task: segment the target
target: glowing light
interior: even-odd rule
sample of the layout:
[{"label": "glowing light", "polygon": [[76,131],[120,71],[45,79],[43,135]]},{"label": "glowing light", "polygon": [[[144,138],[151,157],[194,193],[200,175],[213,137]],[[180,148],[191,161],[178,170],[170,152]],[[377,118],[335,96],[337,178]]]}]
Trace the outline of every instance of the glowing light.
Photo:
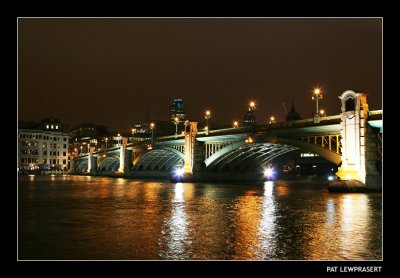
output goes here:
[{"label": "glowing light", "polygon": [[255,102],[253,101],[250,102],[250,106],[251,108],[255,107]]},{"label": "glowing light", "polygon": [[151,129],[153,129],[155,125],[154,123],[151,123],[150,126]]},{"label": "glowing light", "polygon": [[334,180],[334,177],[332,176],[328,176],[328,180],[330,181]]},{"label": "glowing light", "polygon": [[274,171],[273,168],[266,168],[264,171],[264,176],[268,178],[272,177],[274,175]]},{"label": "glowing light", "polygon": [[239,127],[238,126],[238,121],[234,121],[233,126],[235,128]]},{"label": "glowing light", "polygon": [[346,180],[350,180],[350,175],[346,175],[345,178]]},{"label": "glowing light", "polygon": [[314,91],[314,92],[317,96],[320,92],[320,89],[319,88],[315,88]]},{"label": "glowing light", "polygon": [[275,117],[273,116],[270,117],[270,123],[269,121],[270,124],[275,123]]},{"label": "glowing light", "polygon": [[175,173],[178,177],[182,177],[184,174],[184,169],[182,168],[178,168],[175,170]]},{"label": "glowing light", "polygon": [[177,124],[179,122],[179,118],[178,117],[174,117],[176,118],[174,119]]},{"label": "glowing light", "polygon": [[320,115],[324,115],[325,113],[325,112],[322,108],[320,111]]}]

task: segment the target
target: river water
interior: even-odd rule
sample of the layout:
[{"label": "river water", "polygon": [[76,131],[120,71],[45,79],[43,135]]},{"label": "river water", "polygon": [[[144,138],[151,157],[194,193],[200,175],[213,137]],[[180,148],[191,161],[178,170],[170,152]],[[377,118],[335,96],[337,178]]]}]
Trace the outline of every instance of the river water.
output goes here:
[{"label": "river water", "polygon": [[18,259],[27,260],[167,260],[382,260],[382,193],[328,193],[324,181],[307,180],[297,181],[280,181],[249,184],[187,183],[171,183],[167,181],[143,181],[115,178],[80,176],[19,176],[18,181]]}]

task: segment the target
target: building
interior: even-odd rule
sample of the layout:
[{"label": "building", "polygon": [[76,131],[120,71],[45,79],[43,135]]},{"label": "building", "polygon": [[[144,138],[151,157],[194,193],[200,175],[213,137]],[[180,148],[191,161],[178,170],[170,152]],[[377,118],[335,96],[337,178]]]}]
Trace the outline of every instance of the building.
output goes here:
[{"label": "building", "polygon": [[250,110],[249,108],[249,111],[247,111],[244,117],[243,124],[245,126],[252,126],[256,125],[255,115],[254,114],[254,110]]},{"label": "building", "polygon": [[183,100],[181,99],[174,99],[171,105],[170,106],[170,119],[173,123],[174,122],[176,117],[178,118],[180,122],[184,122],[186,119],[186,113],[185,109],[183,105]]},{"label": "building", "polygon": [[103,148],[108,147],[108,148],[113,146],[112,141],[113,143],[112,137],[109,133],[107,128],[103,125],[96,124],[90,123],[83,123],[71,129],[69,133],[71,139],[69,149],[70,153],[76,155],[90,152],[89,151],[90,147],[94,147],[94,151]]},{"label": "building", "polygon": [[68,168],[68,155],[69,135],[63,132],[63,125],[59,120],[52,118],[48,119],[45,119],[36,124],[31,122],[28,124],[25,122],[20,122],[18,132],[18,171],[25,172],[47,170],[61,170],[66,171]]}]

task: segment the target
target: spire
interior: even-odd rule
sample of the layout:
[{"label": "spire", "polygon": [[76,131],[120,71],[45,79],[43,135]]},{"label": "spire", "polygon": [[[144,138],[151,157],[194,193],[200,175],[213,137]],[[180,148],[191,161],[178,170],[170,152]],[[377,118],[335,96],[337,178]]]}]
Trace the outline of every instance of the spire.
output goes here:
[{"label": "spire", "polygon": [[295,109],[294,102],[294,98],[292,98],[292,102],[291,111],[289,112],[296,112]]},{"label": "spire", "polygon": [[287,115],[286,117],[286,121],[302,120],[300,119],[302,119],[298,113],[296,112],[294,104],[294,100],[292,97],[292,106],[290,111]]}]

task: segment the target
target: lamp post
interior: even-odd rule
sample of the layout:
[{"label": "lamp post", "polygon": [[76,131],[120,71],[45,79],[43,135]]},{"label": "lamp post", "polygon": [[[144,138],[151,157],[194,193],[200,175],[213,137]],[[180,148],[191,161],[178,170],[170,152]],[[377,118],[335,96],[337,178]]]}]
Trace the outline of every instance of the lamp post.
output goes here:
[{"label": "lamp post", "polygon": [[117,138],[118,142],[118,146],[122,145],[121,144],[121,136],[119,132],[117,136],[118,140]]},{"label": "lamp post", "polygon": [[256,105],[254,101],[250,101],[249,106],[249,111],[255,111],[256,107]]},{"label": "lamp post", "polygon": [[320,113],[319,112],[318,107],[318,101],[323,98],[321,90],[319,88],[315,88],[313,92],[312,100],[315,100],[316,102],[316,114]]},{"label": "lamp post", "polygon": [[324,109],[321,109],[319,113],[320,113],[321,116],[326,116]]},{"label": "lamp post", "polygon": [[105,146],[106,151],[107,149],[108,138],[105,138],[106,148]]},{"label": "lamp post", "polygon": [[207,125],[206,123],[206,135],[209,135],[209,119],[211,118],[211,114],[210,110],[207,110],[205,113],[205,117]]},{"label": "lamp post", "polygon": [[134,140],[134,135],[136,132],[136,128],[133,128],[131,129],[132,133],[132,143]]},{"label": "lamp post", "polygon": [[233,127],[236,128],[238,127],[238,121],[234,121],[233,123]]},{"label": "lamp post", "polygon": [[83,145],[81,145],[80,148],[81,152],[80,150],[80,155],[82,155],[83,149]]},{"label": "lamp post", "polygon": [[153,135],[154,131],[153,133],[155,125],[156,124],[152,123],[150,124],[151,134],[151,143],[153,143]]},{"label": "lamp post", "polygon": [[176,127],[175,136],[176,139],[178,137],[177,130],[177,128],[179,123],[179,119],[180,118],[176,117],[175,116],[174,123]]}]

